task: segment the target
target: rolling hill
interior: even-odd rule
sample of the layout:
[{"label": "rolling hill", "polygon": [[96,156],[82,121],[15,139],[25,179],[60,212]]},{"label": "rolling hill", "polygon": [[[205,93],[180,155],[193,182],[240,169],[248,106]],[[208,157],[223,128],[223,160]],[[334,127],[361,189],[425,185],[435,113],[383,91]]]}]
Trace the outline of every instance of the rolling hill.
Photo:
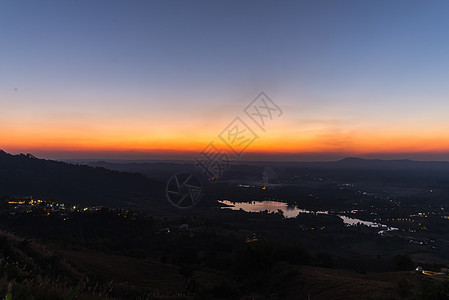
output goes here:
[{"label": "rolling hill", "polygon": [[160,203],[163,196],[165,182],[150,179],[143,175],[138,173],[122,172],[110,170],[100,167],[92,167],[85,165],[39,159],[29,154],[12,155],[0,150],[0,194],[5,194],[13,196],[31,196],[35,198],[54,199],[64,203],[86,205],[103,205],[111,207],[121,207],[140,206],[144,207]]}]

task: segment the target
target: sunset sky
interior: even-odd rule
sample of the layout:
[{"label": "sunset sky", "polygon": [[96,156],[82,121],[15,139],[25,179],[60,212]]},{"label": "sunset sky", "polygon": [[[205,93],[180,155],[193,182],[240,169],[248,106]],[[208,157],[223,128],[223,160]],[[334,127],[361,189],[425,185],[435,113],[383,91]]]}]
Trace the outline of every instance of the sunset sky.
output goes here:
[{"label": "sunset sky", "polygon": [[[62,159],[76,158],[185,159],[200,151],[210,142],[227,149],[217,136],[239,115],[259,137],[246,149],[242,159],[297,160],[331,160],[351,156],[378,158],[405,158],[425,160],[449,160],[449,1],[105,1],[20,1],[6,0],[0,2],[0,149],[13,153],[31,153],[43,158]],[[264,132],[245,117],[244,109],[263,90],[283,111],[282,115],[269,121]]]}]

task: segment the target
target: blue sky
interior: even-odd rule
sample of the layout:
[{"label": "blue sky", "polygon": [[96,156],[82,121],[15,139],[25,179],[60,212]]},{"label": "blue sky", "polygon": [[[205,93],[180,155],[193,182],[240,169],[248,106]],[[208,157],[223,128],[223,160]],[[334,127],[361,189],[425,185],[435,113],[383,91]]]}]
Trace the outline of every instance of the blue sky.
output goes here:
[{"label": "blue sky", "polygon": [[[0,100],[5,112],[0,125],[17,134],[5,137],[7,144],[2,147],[14,151],[24,151],[34,147],[14,146],[22,135],[25,140],[32,132],[26,128],[41,126],[40,136],[49,137],[48,128],[60,126],[73,128],[57,134],[79,136],[80,132],[95,128],[98,135],[108,136],[108,132],[95,122],[119,121],[126,127],[142,127],[146,117],[156,119],[168,129],[175,139],[179,121],[200,128],[206,119],[225,120],[212,126],[216,131],[237,113],[240,107],[263,89],[286,108],[283,133],[302,134],[300,130],[291,129],[296,125],[305,127],[304,119],[321,121],[319,128],[313,128],[315,135],[332,133],[350,135],[352,128],[362,128],[371,133],[393,127],[400,132],[418,124],[430,132],[447,125],[449,64],[449,1],[125,1],[2,1],[0,7]],[[57,146],[62,137],[55,136],[42,143],[48,149]],[[104,143],[104,139],[94,136],[90,142]]]}]

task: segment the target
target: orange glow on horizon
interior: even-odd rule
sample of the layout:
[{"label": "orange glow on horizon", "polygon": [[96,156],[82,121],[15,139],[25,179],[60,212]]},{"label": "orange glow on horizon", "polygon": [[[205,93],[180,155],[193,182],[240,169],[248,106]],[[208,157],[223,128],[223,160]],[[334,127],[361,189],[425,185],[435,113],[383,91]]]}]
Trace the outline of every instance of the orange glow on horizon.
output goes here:
[{"label": "orange glow on horizon", "polygon": [[[199,153],[212,141],[220,149],[232,153],[218,136],[225,126],[227,120],[204,122],[204,121],[180,119],[175,122],[162,121],[158,119],[146,120],[137,120],[127,119],[120,122],[110,120],[82,121],[63,121],[59,120],[45,122],[25,121],[21,124],[11,121],[0,134],[0,149],[13,153],[55,152],[88,153],[116,152],[143,153]],[[284,118],[281,122],[275,123],[265,132],[257,131],[258,138],[244,151],[261,155],[311,153],[319,154],[332,153],[340,153],[344,155],[352,155],[392,153],[440,153],[449,152],[449,133],[441,126],[420,127],[416,124],[403,124],[399,126],[385,125],[379,128],[368,124],[346,124],[339,127],[323,123],[298,123],[293,119]]]},{"label": "orange glow on horizon", "polygon": [[[344,134],[326,135],[306,135],[297,137],[287,134],[281,135],[276,134],[261,136],[245,150],[252,153],[266,154],[281,153],[349,153],[354,155],[368,153],[407,153],[430,152],[440,153],[449,151],[449,137],[443,138],[439,135],[417,135],[413,137],[393,134],[385,135],[367,132],[353,134],[349,140]],[[204,134],[185,136],[168,135],[170,137],[154,136],[144,136],[140,138],[138,134],[125,136],[109,136],[93,135],[86,137],[81,135],[61,136],[42,133],[19,138],[19,134],[10,134],[2,137],[2,148],[15,152],[25,152],[29,149],[44,151],[97,152],[105,151],[156,152],[172,151],[177,152],[201,152],[211,141],[226,152],[230,152],[226,145],[215,135],[209,138]]]}]

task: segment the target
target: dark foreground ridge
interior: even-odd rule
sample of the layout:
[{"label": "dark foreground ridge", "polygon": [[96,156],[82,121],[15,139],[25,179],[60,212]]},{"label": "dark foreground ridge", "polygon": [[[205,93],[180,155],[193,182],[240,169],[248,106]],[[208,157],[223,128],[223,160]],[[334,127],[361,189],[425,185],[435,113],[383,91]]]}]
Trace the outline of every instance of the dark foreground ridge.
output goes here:
[{"label": "dark foreground ridge", "polygon": [[49,160],[39,159],[30,154],[12,155],[0,150],[0,189],[3,194],[19,196],[30,195],[36,198],[55,199],[64,203],[86,205],[103,205],[113,207],[142,206],[152,205],[161,202],[154,200],[163,196],[163,182],[156,181],[138,173],[122,172],[109,170],[101,167],[91,167],[86,165],[74,164]]}]

